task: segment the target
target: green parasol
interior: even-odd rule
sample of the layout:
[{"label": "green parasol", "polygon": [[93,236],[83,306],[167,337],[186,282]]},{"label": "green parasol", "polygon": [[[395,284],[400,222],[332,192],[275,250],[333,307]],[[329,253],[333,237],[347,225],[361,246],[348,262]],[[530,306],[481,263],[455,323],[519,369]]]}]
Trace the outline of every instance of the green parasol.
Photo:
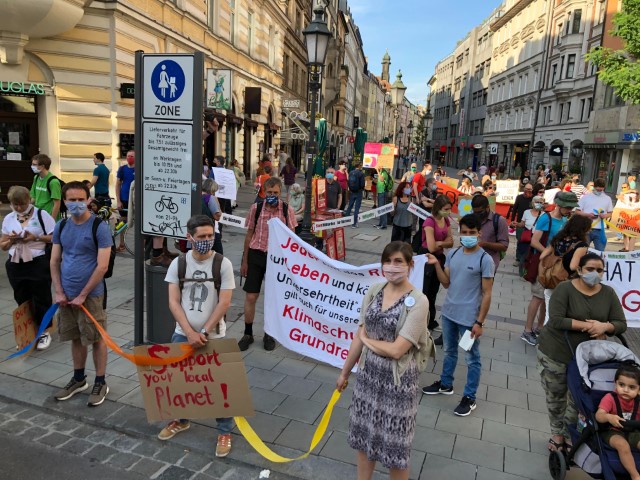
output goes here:
[{"label": "green parasol", "polygon": [[[356,161],[361,161],[363,156],[365,144],[367,140],[368,136],[367,132],[366,132],[361,128],[357,128],[354,143],[354,149],[355,157]],[[349,165],[348,168],[351,169],[352,165]]]},{"label": "green parasol", "polygon": [[325,119],[321,118],[318,122],[316,130],[317,154],[314,162],[313,175],[324,176],[325,170],[323,162],[323,158],[327,147],[327,123]]}]

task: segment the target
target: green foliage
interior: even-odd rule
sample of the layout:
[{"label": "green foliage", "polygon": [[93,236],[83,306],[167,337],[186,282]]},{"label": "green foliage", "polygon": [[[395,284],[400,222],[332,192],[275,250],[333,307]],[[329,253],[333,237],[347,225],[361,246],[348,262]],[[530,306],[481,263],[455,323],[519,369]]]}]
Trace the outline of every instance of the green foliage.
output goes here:
[{"label": "green foliage", "polygon": [[597,47],[591,50],[586,56],[587,61],[597,64],[599,79],[604,83],[614,88],[617,95],[626,101],[636,104],[640,104],[640,64],[638,60],[640,56],[640,0],[623,0],[623,6],[622,11],[616,14],[613,19],[614,27],[611,34],[624,40],[625,46],[623,50],[615,51],[611,49]]}]

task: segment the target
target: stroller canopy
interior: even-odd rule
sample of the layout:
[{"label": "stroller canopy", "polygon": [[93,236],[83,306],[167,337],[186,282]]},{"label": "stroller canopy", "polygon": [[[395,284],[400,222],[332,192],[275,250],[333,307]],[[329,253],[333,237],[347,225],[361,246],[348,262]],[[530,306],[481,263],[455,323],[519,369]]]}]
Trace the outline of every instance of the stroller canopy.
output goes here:
[{"label": "stroller canopy", "polygon": [[575,359],[581,376],[585,383],[589,388],[593,388],[592,380],[589,376],[589,367],[598,364],[610,361],[632,361],[640,365],[640,360],[631,350],[620,344],[612,341],[604,340],[593,340],[580,343],[576,349]]}]

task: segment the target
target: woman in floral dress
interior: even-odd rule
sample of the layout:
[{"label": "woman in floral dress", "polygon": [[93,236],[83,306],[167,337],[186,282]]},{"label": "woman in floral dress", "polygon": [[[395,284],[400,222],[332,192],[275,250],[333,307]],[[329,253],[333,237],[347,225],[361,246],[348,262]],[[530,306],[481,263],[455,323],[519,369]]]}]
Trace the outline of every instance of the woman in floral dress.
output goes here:
[{"label": "woman in floral dress", "polygon": [[427,330],[428,316],[428,299],[409,282],[408,276],[413,264],[411,247],[407,242],[395,241],[386,246],[382,255],[382,269],[387,281],[372,285],[363,300],[357,334],[352,342],[348,356],[337,382],[338,390],[346,388],[348,377],[356,362],[360,359],[350,412],[348,443],[358,452],[358,480],[371,479],[377,461],[389,469],[391,479],[408,479],[411,447],[414,434],[419,396],[418,375],[426,366],[427,357],[432,354],[432,344]]}]

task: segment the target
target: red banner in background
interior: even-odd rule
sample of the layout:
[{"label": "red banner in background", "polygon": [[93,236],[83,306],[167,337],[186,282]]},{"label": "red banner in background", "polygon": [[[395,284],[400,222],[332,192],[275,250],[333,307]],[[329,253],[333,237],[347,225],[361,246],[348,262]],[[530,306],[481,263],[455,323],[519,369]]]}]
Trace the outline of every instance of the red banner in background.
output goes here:
[{"label": "red banner in background", "polygon": [[455,189],[444,183],[436,182],[437,187],[438,185],[437,193],[445,195],[451,200],[453,205],[452,210],[453,214],[458,214],[458,198],[463,195],[459,190]]}]

